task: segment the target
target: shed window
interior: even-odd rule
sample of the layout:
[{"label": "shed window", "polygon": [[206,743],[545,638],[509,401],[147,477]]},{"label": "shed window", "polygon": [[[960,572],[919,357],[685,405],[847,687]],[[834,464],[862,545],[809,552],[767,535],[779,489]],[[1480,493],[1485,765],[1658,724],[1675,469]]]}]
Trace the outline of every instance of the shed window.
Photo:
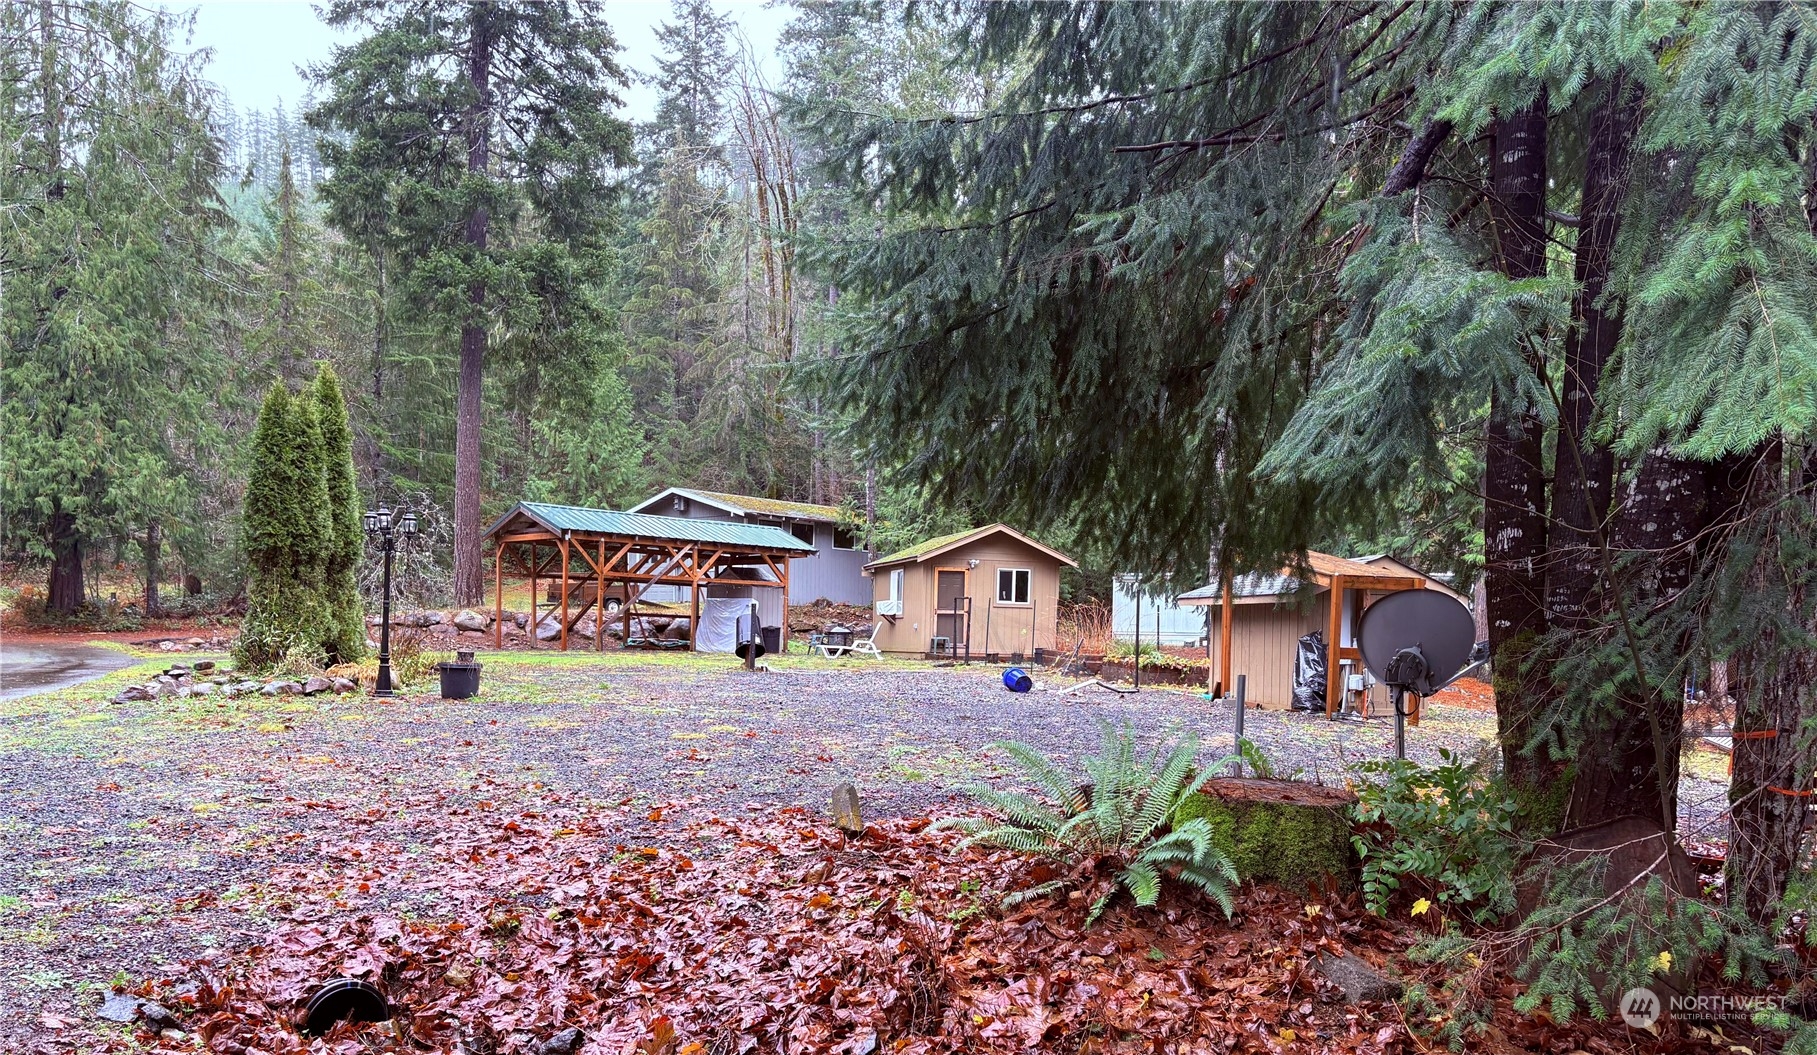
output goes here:
[{"label": "shed window", "polygon": [[1031,573],[1030,569],[1002,568],[997,571],[997,603],[1022,605],[1030,603]]},{"label": "shed window", "polygon": [[903,615],[903,599],[905,570],[896,568],[888,573],[888,596],[877,608],[879,615],[899,616]]},{"label": "shed window", "polygon": [[859,548],[858,538],[854,531],[842,525],[835,525],[833,531],[833,545],[835,549],[854,550]]},{"label": "shed window", "polygon": [[811,522],[798,522],[790,524],[790,531],[796,539],[809,545],[815,545],[815,525]]}]

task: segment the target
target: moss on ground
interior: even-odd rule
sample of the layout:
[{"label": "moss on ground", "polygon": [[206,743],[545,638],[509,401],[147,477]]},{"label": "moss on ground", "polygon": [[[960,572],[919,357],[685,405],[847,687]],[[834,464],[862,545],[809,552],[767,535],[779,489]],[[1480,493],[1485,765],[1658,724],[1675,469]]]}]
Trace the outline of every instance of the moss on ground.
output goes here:
[{"label": "moss on ground", "polygon": [[1270,882],[1299,889],[1332,878],[1346,891],[1354,885],[1356,864],[1351,837],[1351,821],[1346,811],[1332,806],[1226,800],[1213,794],[1194,795],[1181,811],[1180,820],[1204,817],[1210,824],[1218,847],[1231,858],[1241,879]]}]

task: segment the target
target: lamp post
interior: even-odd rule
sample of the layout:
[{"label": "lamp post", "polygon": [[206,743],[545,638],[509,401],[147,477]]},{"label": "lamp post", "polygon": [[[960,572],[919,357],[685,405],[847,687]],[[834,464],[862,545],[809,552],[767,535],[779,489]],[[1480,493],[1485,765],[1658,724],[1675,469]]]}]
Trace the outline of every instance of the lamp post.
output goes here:
[{"label": "lamp post", "polygon": [[417,518],[413,512],[403,512],[395,516],[389,507],[383,505],[364,514],[364,526],[368,536],[380,540],[383,555],[382,614],[379,662],[374,695],[380,697],[393,697],[395,690],[390,664],[389,636],[391,607],[391,582],[392,560],[398,535],[408,539],[417,534]]}]

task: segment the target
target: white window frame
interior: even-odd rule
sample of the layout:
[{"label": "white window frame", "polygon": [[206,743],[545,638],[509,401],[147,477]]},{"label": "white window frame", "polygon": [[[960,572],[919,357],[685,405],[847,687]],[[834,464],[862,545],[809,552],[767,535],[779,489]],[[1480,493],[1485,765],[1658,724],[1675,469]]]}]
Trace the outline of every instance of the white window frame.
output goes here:
[{"label": "white window frame", "polygon": [[[1032,580],[1032,568],[1023,568],[1001,567],[996,570],[996,604],[1000,606],[1029,606],[1032,602],[1033,585]],[[1024,586],[1022,600],[1015,600],[1017,576],[1021,576]],[[1004,600],[1004,578],[1006,574],[1010,575],[1009,586],[1010,599]]]},{"label": "white window frame", "polygon": [[889,596],[877,606],[879,615],[902,616],[904,607],[903,594],[905,583],[905,569],[898,568],[888,571]]}]

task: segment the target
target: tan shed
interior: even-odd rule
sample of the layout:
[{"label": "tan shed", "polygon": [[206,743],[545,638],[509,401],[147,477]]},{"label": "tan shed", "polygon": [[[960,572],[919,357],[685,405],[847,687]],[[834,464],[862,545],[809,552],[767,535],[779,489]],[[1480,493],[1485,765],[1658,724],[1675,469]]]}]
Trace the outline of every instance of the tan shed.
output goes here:
[{"label": "tan shed", "polygon": [[969,654],[975,657],[1032,656],[1035,648],[1056,648],[1060,568],[1078,564],[1071,558],[1001,523],[931,539],[871,562],[864,570],[873,577],[873,609],[882,624],[875,641],[882,651],[899,655]]},{"label": "tan shed", "polygon": [[[1231,691],[1237,674],[1246,676],[1246,702],[1267,708],[1284,709],[1291,707],[1298,639],[1316,630],[1323,634],[1329,659],[1326,702],[1327,713],[1337,710],[1349,676],[1365,674],[1355,636],[1364,609],[1380,595],[1410,589],[1449,589],[1402,564],[1377,555],[1371,564],[1309,550],[1303,577],[1291,568],[1274,575],[1241,575],[1227,585],[1212,584],[1180,596],[1178,605],[1211,608],[1208,650],[1214,682],[1225,692]],[[1367,707],[1385,704],[1385,690],[1378,686],[1368,693]],[[1342,599],[1334,609],[1332,596]]]}]

